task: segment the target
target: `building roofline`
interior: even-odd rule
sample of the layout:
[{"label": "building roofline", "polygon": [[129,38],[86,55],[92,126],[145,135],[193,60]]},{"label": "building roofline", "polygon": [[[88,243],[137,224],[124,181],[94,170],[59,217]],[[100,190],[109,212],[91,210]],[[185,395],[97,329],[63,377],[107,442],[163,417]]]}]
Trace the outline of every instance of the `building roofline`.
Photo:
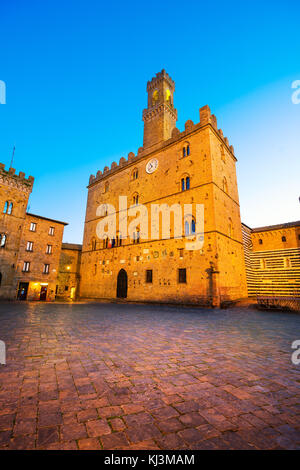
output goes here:
[{"label": "building roofline", "polygon": [[62,243],[62,249],[83,251],[82,250],[82,244],[65,243]]},{"label": "building roofline", "polygon": [[252,229],[251,228],[252,232],[259,232],[275,230],[280,229],[284,229],[289,228],[296,227],[300,226],[300,220],[296,221],[279,224],[261,227],[257,227]]},{"label": "building roofline", "polygon": [[61,221],[57,220],[42,216],[27,212],[26,215],[26,216],[35,217],[41,219],[50,221],[56,223],[64,225],[64,226],[69,225],[68,223]]}]

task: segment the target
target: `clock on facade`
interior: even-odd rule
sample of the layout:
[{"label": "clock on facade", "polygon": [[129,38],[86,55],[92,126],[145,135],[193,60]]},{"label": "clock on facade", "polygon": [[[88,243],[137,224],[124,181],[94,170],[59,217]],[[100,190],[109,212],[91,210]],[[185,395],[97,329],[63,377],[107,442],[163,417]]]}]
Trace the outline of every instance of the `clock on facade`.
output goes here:
[{"label": "clock on facade", "polygon": [[154,172],[157,169],[158,165],[158,160],[154,158],[155,159],[151,159],[146,165],[146,172],[150,174]]}]

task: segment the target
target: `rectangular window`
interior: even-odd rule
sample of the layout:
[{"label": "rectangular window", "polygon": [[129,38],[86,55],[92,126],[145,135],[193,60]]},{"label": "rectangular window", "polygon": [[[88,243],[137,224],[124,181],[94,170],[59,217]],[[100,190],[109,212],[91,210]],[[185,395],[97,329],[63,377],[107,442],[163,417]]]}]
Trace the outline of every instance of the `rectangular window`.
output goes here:
[{"label": "rectangular window", "polygon": [[25,261],[23,265],[23,267],[22,271],[25,272],[29,272],[30,270],[30,262]]},{"label": "rectangular window", "polygon": [[46,250],[46,254],[51,254],[52,252],[52,245],[49,245],[48,243]]},{"label": "rectangular window", "polygon": [[27,242],[26,251],[31,252],[33,251],[33,242],[29,241]]},{"label": "rectangular window", "polygon": [[152,283],[153,281],[153,274],[152,270],[146,270],[146,283]]},{"label": "rectangular window", "polygon": [[36,230],[36,223],[31,222],[30,227],[30,231],[31,231],[35,232]]},{"label": "rectangular window", "polygon": [[182,268],[178,269],[178,279],[179,283],[184,283],[188,282],[186,280],[186,268]]},{"label": "rectangular window", "polygon": [[49,273],[49,269],[50,265],[48,264],[44,264],[43,272],[44,274],[48,274]]},{"label": "rectangular window", "polygon": [[65,286],[65,291],[68,291],[69,287],[67,286]]},{"label": "rectangular window", "polygon": [[49,230],[49,235],[53,236],[54,234],[55,227],[54,229],[54,227],[50,227]]},{"label": "rectangular window", "polygon": [[184,249],[182,248],[180,248],[179,251],[179,257],[182,258],[183,258],[184,253]]}]

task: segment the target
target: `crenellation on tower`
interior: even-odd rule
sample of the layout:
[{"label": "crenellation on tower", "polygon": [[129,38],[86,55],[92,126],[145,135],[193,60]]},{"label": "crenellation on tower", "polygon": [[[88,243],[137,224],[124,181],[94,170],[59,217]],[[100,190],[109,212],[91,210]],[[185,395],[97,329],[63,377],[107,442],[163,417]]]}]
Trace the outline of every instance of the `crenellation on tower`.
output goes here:
[{"label": "crenellation on tower", "polygon": [[10,167],[7,171],[5,168],[5,164],[0,163],[0,182],[8,186],[17,188],[22,191],[31,193],[34,181],[34,177],[30,176],[26,179],[25,177],[25,173],[20,171],[17,176],[15,168]]}]

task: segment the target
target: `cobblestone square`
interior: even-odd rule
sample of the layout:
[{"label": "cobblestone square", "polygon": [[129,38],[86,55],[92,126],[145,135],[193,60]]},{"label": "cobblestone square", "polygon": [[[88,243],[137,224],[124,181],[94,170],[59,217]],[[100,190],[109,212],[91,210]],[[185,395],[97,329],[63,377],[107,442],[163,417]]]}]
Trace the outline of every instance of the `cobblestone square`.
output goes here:
[{"label": "cobblestone square", "polygon": [[6,366],[0,366],[0,449],[300,449],[300,366],[293,365],[291,343],[300,338],[300,314],[277,312],[261,312],[254,309],[240,309],[214,310],[168,306],[98,303],[82,304],[14,303],[2,302],[0,306],[0,339],[5,341],[7,349]]}]

